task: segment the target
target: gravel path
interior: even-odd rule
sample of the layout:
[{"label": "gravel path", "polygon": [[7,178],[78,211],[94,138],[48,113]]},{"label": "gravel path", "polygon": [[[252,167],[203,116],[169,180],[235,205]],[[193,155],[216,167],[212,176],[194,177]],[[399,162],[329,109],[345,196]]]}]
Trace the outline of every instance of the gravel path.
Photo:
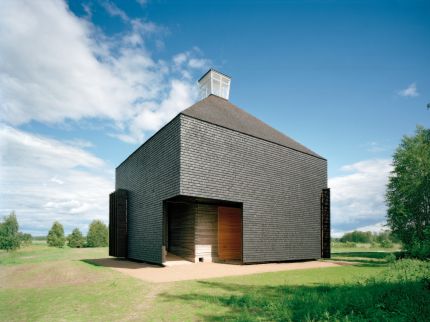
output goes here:
[{"label": "gravel path", "polygon": [[287,263],[274,263],[264,264],[242,265],[236,265],[216,263],[196,263],[163,267],[142,263],[138,263],[130,261],[111,258],[91,260],[96,264],[112,268],[112,269],[149,282],[158,283],[211,278],[255,274],[260,273],[317,268],[336,267],[340,265],[332,262],[314,261]]}]

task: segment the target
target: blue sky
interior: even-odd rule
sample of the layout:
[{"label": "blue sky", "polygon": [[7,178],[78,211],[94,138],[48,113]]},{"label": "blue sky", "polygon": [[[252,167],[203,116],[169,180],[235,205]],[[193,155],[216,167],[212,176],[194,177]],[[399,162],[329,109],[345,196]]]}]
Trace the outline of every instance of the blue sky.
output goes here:
[{"label": "blue sky", "polygon": [[89,221],[97,217],[107,222],[107,193],[113,189],[114,168],[155,131],[181,110],[197,100],[195,82],[210,66],[232,76],[230,101],[327,158],[329,166],[329,184],[332,189],[333,234],[359,228],[378,230],[383,226],[385,211],[383,196],[393,152],[404,134],[412,135],[417,124],[429,126],[429,112],[425,105],[430,102],[430,3],[426,1],[173,1],[72,1],[50,0],[45,2],[29,1],[5,1],[0,4],[0,66],[1,186],[0,209],[3,214],[15,209],[23,230],[43,235],[55,219],[61,220],[68,232],[76,226],[85,231]]}]

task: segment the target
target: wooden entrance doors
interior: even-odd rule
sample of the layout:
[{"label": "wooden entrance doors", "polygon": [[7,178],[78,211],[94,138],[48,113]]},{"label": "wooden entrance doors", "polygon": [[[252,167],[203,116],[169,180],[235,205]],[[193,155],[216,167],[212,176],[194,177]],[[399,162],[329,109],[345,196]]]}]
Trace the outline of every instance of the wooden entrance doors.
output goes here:
[{"label": "wooden entrance doors", "polygon": [[223,207],[219,206],[218,209],[218,256],[220,260],[242,260],[242,216],[240,208],[227,207]]}]

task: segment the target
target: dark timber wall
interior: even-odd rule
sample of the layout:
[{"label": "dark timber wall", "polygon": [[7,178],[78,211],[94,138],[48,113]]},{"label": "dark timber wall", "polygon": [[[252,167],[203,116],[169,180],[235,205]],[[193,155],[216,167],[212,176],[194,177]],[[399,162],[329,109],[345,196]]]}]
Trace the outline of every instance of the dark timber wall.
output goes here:
[{"label": "dark timber wall", "polygon": [[181,145],[180,194],[184,195],[239,202],[243,202],[243,261],[246,263],[321,258],[321,191],[327,187],[327,164],[326,160],[287,148],[283,146],[263,140],[186,116],[180,114],[181,126]]},{"label": "dark timber wall", "polygon": [[323,189],[321,196],[321,207],[322,225],[321,229],[322,239],[321,246],[322,244],[322,255],[321,253],[322,258],[331,258],[331,245],[330,222],[330,189]]},{"label": "dark timber wall", "polygon": [[180,134],[180,118],[176,117],[130,156],[116,169],[116,189],[126,189],[128,194],[128,258],[162,264],[163,229],[163,200],[167,199],[179,194]]},{"label": "dark timber wall", "polygon": [[127,192],[124,190],[118,190],[110,194],[109,199],[110,202],[109,207],[109,255],[119,257],[127,257]]}]

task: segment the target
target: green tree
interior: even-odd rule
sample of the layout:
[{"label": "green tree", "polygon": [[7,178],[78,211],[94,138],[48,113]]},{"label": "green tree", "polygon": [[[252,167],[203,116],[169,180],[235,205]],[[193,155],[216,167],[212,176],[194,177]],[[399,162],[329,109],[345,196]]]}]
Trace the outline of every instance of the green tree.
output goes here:
[{"label": "green tree", "polygon": [[21,245],[22,246],[28,246],[32,244],[32,235],[28,233],[24,233],[20,232],[18,233]]},{"label": "green tree", "polygon": [[95,220],[91,222],[87,236],[87,246],[90,247],[103,247],[108,246],[108,230],[107,226],[101,221],[99,220]]},{"label": "green tree", "polygon": [[52,226],[52,227],[49,232],[47,238],[47,243],[49,246],[58,247],[64,247],[65,243],[65,239],[63,226],[57,221],[55,221]]},{"label": "green tree", "polygon": [[82,234],[78,228],[75,228],[72,232],[67,238],[68,242],[68,246],[74,248],[79,248],[84,246],[85,244],[85,239]]},{"label": "green tree", "polygon": [[418,125],[415,136],[404,136],[401,143],[394,154],[393,161],[394,170],[392,171],[387,188],[386,199],[388,208],[387,215],[387,221],[393,233],[403,244],[405,249],[419,257],[430,257],[430,130],[422,127]]},{"label": "green tree", "polygon": [[345,242],[364,243],[371,243],[373,238],[371,232],[354,231],[349,233],[345,233],[340,239],[341,242]]},{"label": "green tree", "polygon": [[20,237],[18,231],[19,227],[15,213],[16,212],[11,212],[9,215],[4,217],[4,221],[0,225],[0,248],[9,251],[17,250],[20,246]]}]

